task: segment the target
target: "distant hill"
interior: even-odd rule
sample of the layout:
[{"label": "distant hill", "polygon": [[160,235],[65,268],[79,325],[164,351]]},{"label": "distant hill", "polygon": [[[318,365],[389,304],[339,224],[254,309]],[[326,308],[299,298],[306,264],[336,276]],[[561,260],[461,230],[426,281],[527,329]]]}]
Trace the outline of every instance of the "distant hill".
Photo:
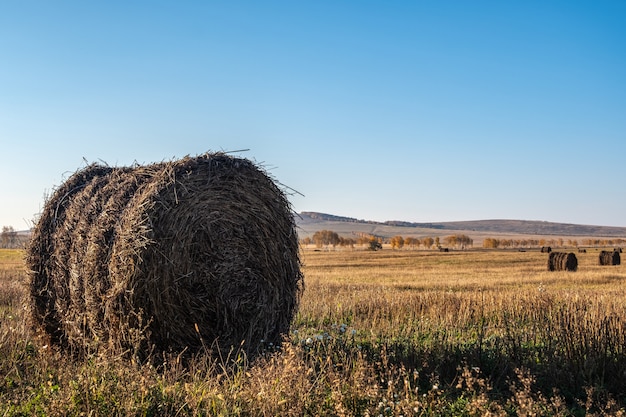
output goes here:
[{"label": "distant hill", "polygon": [[410,236],[442,236],[461,233],[477,238],[488,236],[514,235],[576,237],[612,237],[626,238],[626,227],[616,227],[572,224],[541,221],[515,220],[507,220],[503,219],[447,222],[420,223],[394,220],[392,221],[378,222],[315,212],[302,212],[296,217],[299,233],[303,237],[309,236],[319,230],[332,230],[342,235],[355,235],[366,233],[384,237],[390,237],[395,235]]}]

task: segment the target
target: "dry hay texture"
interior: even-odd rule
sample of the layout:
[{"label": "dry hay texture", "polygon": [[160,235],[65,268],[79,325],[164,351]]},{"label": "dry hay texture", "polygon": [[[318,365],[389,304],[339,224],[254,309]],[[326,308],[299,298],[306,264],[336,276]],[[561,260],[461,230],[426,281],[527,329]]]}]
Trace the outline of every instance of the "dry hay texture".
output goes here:
[{"label": "dry hay texture", "polygon": [[621,258],[618,250],[613,250],[615,251],[601,251],[599,255],[599,265],[605,266],[608,265],[620,265],[621,261]]},{"label": "dry hay texture", "polygon": [[241,347],[252,358],[265,344],[278,343],[288,330],[302,293],[303,280],[293,213],[284,193],[264,171],[248,160],[220,153],[208,153],[200,156],[142,166],[112,167],[92,164],[72,175],[47,201],[34,231],[27,257],[30,270],[31,311],[36,327],[44,330],[52,342],[73,353],[82,354],[94,351],[131,352],[147,358],[150,354],[167,352],[192,354],[207,348],[226,350]]},{"label": "dry hay texture", "polygon": [[574,253],[556,252],[552,251],[548,258],[548,271],[576,271],[578,267],[578,262],[576,257]]}]

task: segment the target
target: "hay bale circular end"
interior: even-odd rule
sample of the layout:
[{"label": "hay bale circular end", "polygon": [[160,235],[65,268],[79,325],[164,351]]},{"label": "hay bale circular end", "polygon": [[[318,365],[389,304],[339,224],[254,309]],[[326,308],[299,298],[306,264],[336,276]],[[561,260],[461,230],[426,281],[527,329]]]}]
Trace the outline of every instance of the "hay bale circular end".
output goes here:
[{"label": "hay bale circular end", "polygon": [[46,332],[53,343],[77,353],[97,350],[130,352],[144,357],[157,352],[194,353],[206,348],[226,350],[240,347],[252,357],[267,343],[279,343],[283,334],[287,333],[298,304],[303,284],[293,213],[284,193],[264,171],[250,161],[218,152],[151,165],[114,168],[92,165],[75,173],[48,200],[34,231],[27,258],[31,274],[30,280],[31,308],[35,324]]}]

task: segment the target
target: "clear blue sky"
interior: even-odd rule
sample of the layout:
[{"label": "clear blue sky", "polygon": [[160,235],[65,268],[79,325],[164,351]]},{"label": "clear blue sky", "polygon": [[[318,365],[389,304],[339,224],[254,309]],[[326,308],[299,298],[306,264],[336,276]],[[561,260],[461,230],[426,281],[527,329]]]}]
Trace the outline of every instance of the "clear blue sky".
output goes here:
[{"label": "clear blue sky", "polygon": [[25,230],[44,203],[44,196],[87,161],[103,160],[111,165],[155,162],[209,151],[251,149],[238,155],[263,163],[275,178],[303,194],[289,197],[295,211],[317,211],[372,220],[443,221],[501,218],[626,226],[626,1],[417,1],[160,1],[25,1],[0,2],[0,224]]}]

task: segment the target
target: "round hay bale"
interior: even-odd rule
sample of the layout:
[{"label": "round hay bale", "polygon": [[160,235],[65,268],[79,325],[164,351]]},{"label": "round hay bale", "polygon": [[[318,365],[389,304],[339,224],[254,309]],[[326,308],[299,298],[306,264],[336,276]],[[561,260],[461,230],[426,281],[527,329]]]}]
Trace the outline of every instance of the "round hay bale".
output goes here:
[{"label": "round hay bale", "polygon": [[548,260],[548,271],[576,271],[578,266],[578,262],[576,257],[574,253],[556,252],[552,251],[549,255]]},{"label": "round hay bale", "polygon": [[47,201],[28,250],[27,261],[31,270],[30,289],[34,322],[48,334],[52,342],[77,354],[84,354],[92,351],[127,352],[146,358],[152,353],[167,352],[192,354],[207,348],[227,350],[240,348],[251,358],[267,343],[278,344],[288,329],[298,304],[303,284],[293,212],[283,192],[265,172],[248,160],[218,153],[149,165],[115,168],[91,165],[70,177]]},{"label": "round hay bale", "polygon": [[599,255],[599,265],[603,266],[607,266],[620,265],[621,261],[621,258],[618,250],[611,251],[601,251]]}]

